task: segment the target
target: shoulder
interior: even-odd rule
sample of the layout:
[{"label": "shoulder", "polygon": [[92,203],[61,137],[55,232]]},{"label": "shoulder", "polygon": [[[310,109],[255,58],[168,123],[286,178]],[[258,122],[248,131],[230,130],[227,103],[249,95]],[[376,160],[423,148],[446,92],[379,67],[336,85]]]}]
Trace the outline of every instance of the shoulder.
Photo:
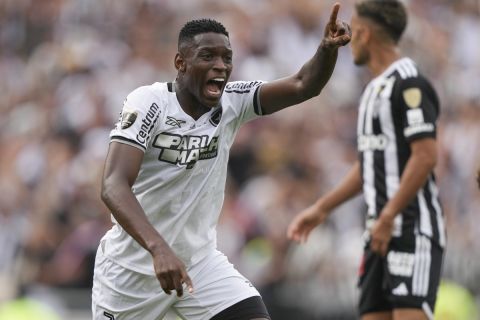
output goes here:
[{"label": "shoulder", "polygon": [[408,58],[404,58],[395,63],[394,74],[397,78],[396,84],[401,88],[405,88],[415,86],[423,89],[434,90],[429,80],[420,72],[416,63],[412,59]]},{"label": "shoulder", "polygon": [[132,91],[127,95],[127,100],[132,99],[156,99],[161,98],[166,94],[168,93],[168,88],[167,83],[160,83],[159,82],[152,84],[139,87]]},{"label": "shoulder", "polygon": [[396,78],[395,87],[397,94],[402,95],[405,99],[405,96],[415,96],[419,94],[429,97],[437,103],[438,99],[436,92],[431,83],[419,70],[415,62],[409,58],[404,58],[396,63],[394,74]]}]

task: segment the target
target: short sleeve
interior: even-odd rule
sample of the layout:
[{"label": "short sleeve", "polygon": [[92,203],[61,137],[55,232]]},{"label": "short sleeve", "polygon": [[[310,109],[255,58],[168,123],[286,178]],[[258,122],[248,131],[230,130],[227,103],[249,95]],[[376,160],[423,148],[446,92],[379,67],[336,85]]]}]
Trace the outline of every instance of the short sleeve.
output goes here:
[{"label": "short sleeve", "polygon": [[154,94],[150,90],[149,86],[145,86],[136,89],[128,95],[124,103],[120,117],[115,127],[110,134],[110,140],[131,145],[145,151],[150,141],[153,132],[161,112],[160,103]]},{"label": "short sleeve", "polygon": [[429,137],[436,138],[436,123],[439,113],[438,99],[433,89],[426,79],[420,77],[405,79],[400,83],[395,101],[399,104],[395,107],[401,114],[403,134],[406,140],[410,142],[422,138]]},{"label": "short sleeve", "polygon": [[260,81],[237,81],[228,83],[225,88],[225,92],[228,96],[228,98],[236,110],[239,118],[240,123],[243,123],[263,115],[263,114],[259,99],[259,92],[261,89],[261,85],[266,82]]}]

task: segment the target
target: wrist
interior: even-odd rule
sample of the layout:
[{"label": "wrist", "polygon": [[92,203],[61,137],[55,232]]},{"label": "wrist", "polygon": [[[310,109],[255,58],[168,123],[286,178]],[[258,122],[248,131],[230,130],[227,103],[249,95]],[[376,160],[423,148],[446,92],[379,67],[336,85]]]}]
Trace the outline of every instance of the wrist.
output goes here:
[{"label": "wrist", "polygon": [[163,241],[150,241],[146,244],[147,248],[147,250],[152,256],[155,255],[163,255],[168,247],[168,245]]},{"label": "wrist", "polygon": [[338,46],[337,46],[327,39],[325,38],[321,41],[320,45],[320,49],[324,52],[331,54],[335,54],[337,52],[338,48]]},{"label": "wrist", "polygon": [[396,212],[391,210],[385,209],[383,209],[380,215],[380,218],[386,222],[388,222],[392,223],[396,216]]}]

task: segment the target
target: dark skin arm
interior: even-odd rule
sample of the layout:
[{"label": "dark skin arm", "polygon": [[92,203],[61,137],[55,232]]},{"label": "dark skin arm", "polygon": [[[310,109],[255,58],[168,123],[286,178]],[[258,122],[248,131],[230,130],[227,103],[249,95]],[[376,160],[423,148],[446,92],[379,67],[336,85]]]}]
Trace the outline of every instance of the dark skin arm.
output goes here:
[{"label": "dark skin arm", "polygon": [[386,254],[390,240],[392,236],[394,218],[404,209],[426,182],[428,177],[432,172],[437,161],[437,148],[436,141],[432,138],[424,138],[410,143],[411,150],[411,154],[401,178],[399,188],[397,192],[387,203],[380,214],[378,219],[373,226],[371,232],[371,250],[383,256]]},{"label": "dark skin arm", "polygon": [[262,85],[260,92],[260,103],[265,114],[270,114],[289,106],[297,104],[309,99],[319,94],[330,78],[333,72],[337,58],[338,51],[338,47],[346,45],[350,41],[351,33],[349,25],[342,21],[337,20],[340,4],[336,3],[333,8],[329,21],[325,28],[324,38],[313,57],[303,65],[299,72],[291,76],[270,82]]},{"label": "dark skin arm", "polygon": [[163,290],[169,295],[171,290],[176,290],[178,296],[182,296],[183,292],[182,283],[186,284],[189,292],[193,292],[193,286],[191,280],[187,274],[184,263],[179,259],[175,255],[169,246],[148,220],[143,210],[132,191],[131,188],[138,174],[144,154],[141,150],[132,146],[116,142],[111,142],[106,160],[102,182],[102,191],[101,196],[103,201],[111,211],[117,221],[127,233],[133,237],[137,242],[151,254],[153,261],[155,272]]}]

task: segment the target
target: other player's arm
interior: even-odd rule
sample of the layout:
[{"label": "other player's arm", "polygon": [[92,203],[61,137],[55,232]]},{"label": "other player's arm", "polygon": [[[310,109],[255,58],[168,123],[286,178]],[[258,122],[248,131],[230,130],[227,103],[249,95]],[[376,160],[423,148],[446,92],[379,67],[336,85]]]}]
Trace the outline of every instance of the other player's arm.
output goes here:
[{"label": "other player's arm", "polygon": [[319,46],[314,56],[307,62],[303,66],[300,71],[291,76],[273,81],[262,85],[259,95],[259,99],[263,114],[270,114],[286,107],[300,103],[319,94],[328,81],[334,69],[337,58],[338,47],[346,45],[350,41],[351,33],[349,25],[342,21],[337,20],[337,15],[341,4],[336,3],[333,8],[330,19],[325,28],[324,37]]},{"label": "other player's arm", "polygon": [[476,178],[479,189],[480,187],[480,166],[478,170],[477,169],[477,174]]},{"label": "other player's arm", "polygon": [[361,192],[362,188],[362,183],[360,165],[358,161],[357,161],[346,176],[343,179],[335,188],[324,196],[318,199],[315,203],[295,217],[288,227],[287,234],[288,238],[298,242],[305,242],[307,239],[311,231],[318,225],[324,222],[332,210]]},{"label": "other player's arm", "polygon": [[176,290],[179,297],[183,294],[182,283],[186,283],[190,292],[193,290],[192,283],[186,272],[184,263],[176,257],[169,246],[148,220],[141,206],[137,200],[131,189],[137,177],[144,155],[143,151],[138,148],[125,144],[117,142],[111,142],[106,160],[102,182],[102,190],[101,195],[102,199],[111,211],[116,220],[124,229],[129,234],[144,248],[152,255],[155,271],[162,288],[169,295],[171,290]]},{"label": "other player's arm", "polygon": [[373,251],[382,255],[386,254],[391,237],[393,226],[393,220],[409,203],[414,198],[417,193],[425,184],[429,176],[432,172],[437,162],[437,146],[435,138],[425,138],[413,141],[410,145],[411,149],[411,154],[400,180],[400,184],[398,190],[395,194],[387,203],[383,209],[378,219],[372,228],[371,235],[371,247]]}]

